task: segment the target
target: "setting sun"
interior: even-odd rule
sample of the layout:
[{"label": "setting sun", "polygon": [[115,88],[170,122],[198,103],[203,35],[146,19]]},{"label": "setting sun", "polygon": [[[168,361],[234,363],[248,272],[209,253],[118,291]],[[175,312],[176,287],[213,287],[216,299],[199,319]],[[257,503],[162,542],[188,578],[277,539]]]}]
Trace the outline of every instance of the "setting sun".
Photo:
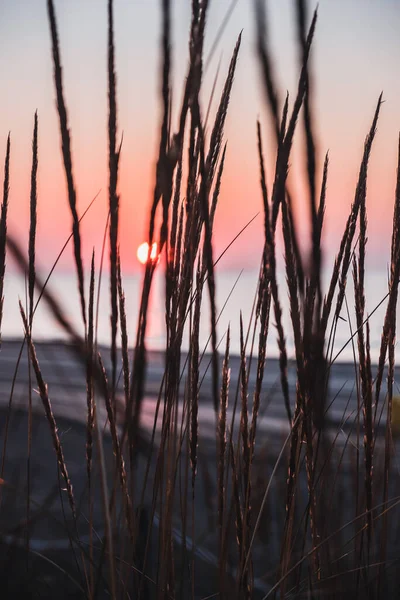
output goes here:
[{"label": "setting sun", "polygon": [[[140,263],[146,264],[149,258],[154,263],[159,258],[158,254],[157,243],[155,242],[151,245],[151,251],[149,245],[146,241],[138,247],[137,252],[137,257]],[[150,256],[149,254],[150,251]]]}]

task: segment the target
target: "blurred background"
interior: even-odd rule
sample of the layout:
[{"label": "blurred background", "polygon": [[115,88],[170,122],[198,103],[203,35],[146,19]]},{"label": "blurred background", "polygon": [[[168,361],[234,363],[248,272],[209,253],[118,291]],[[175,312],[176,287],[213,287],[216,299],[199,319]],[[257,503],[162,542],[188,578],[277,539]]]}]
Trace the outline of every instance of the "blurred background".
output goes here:
[{"label": "blurred background", "polygon": [[[367,204],[369,213],[367,307],[370,311],[385,293],[396,173],[398,131],[400,127],[400,85],[397,61],[400,49],[400,5],[392,0],[377,3],[370,0],[321,0],[311,58],[312,86],[319,176],[327,149],[330,159],[324,240],[327,275],[339,242],[354,193],[365,136],[370,125],[379,94],[383,90],[385,103],[381,113],[369,171]],[[237,36],[243,30],[242,42],[226,127],[227,157],[215,227],[214,245],[216,258],[254,215],[259,214],[219,262],[218,271],[222,280],[216,284],[220,309],[240,273],[244,269],[219,326],[223,332],[228,321],[237,321],[240,307],[248,316],[256,284],[263,240],[263,223],[256,139],[256,119],[262,119],[268,179],[271,186],[275,156],[274,141],[261,88],[256,57],[253,1],[214,0],[211,4],[206,35],[206,57],[215,48],[204,72],[203,111],[205,115],[215,76],[219,72],[211,111],[214,115]],[[0,46],[0,75],[4,90],[0,97],[0,156],[4,156],[7,132],[12,135],[9,229],[27,247],[32,128],[35,109],[39,115],[39,173],[37,266],[46,275],[72,228],[61,156],[46,2],[37,0],[0,0],[1,27]],[[115,21],[119,135],[124,136],[118,189],[121,203],[120,240],[123,271],[134,329],[142,269],[135,252],[147,235],[148,209],[152,197],[160,122],[159,79],[160,2],[156,0],[115,0]],[[88,268],[93,246],[99,263],[108,205],[107,118],[107,3],[96,0],[56,0],[65,94],[72,137],[73,165],[77,186],[78,208],[81,214],[100,189],[100,195],[81,224],[85,264]],[[294,3],[289,0],[270,0],[266,2],[275,73],[283,102],[287,89],[292,98],[296,89],[299,69]],[[173,1],[173,106],[179,111],[188,61],[188,34],[190,23],[190,3],[185,0]],[[302,133],[299,129],[291,160],[289,177],[303,252],[307,252],[309,240],[304,157]],[[23,279],[10,273],[14,267],[9,259],[7,266],[4,335],[14,336],[22,333],[16,298],[24,293]],[[73,318],[77,304],[72,248],[68,246],[51,281],[62,300],[68,295],[66,307]],[[163,307],[159,301],[149,335],[154,346],[162,345]],[[43,311],[43,321],[37,321],[36,336],[57,337],[60,333]],[[106,343],[109,329],[108,291],[104,293],[100,340]],[[230,10],[230,18],[221,36],[220,27]],[[309,18],[316,4],[309,1]]]}]

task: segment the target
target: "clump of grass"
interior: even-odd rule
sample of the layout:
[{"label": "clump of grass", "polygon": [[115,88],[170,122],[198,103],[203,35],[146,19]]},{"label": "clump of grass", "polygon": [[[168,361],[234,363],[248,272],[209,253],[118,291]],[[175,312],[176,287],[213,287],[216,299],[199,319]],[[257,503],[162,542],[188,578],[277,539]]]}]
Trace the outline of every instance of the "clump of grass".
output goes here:
[{"label": "clump of grass", "polygon": [[[204,119],[200,100],[205,70],[204,41],[209,2],[193,1],[189,43],[189,62],[175,134],[172,116],[171,9],[169,0],[162,1],[161,79],[160,98],[162,113],[153,199],[149,214],[148,242],[158,241],[158,251],[165,259],[165,349],[151,437],[142,428],[148,358],[146,344],[152,286],[158,262],[149,256],[145,268],[132,362],[130,352],[123,278],[118,243],[119,199],[117,191],[121,145],[117,148],[117,111],[113,1],[108,0],[108,84],[109,216],[106,227],[109,238],[111,356],[109,371],[97,346],[94,309],[95,257],[92,253],[87,317],[78,212],[55,12],[52,0],[47,0],[63,158],[72,220],[72,235],[84,329],[82,336],[72,325],[35,266],[38,153],[38,117],[34,123],[28,258],[7,230],[10,148],[8,137],[0,228],[0,295],[2,303],[6,244],[28,279],[29,307],[20,306],[29,356],[48,423],[74,526],[71,531],[64,512],[65,526],[76,568],[87,598],[95,598],[102,591],[114,598],[268,598],[280,591],[280,598],[326,595],[339,599],[348,594],[383,598],[393,583],[385,581],[394,547],[388,522],[395,510],[399,490],[392,472],[393,441],[391,427],[395,365],[396,311],[400,271],[399,172],[394,210],[388,299],[376,376],[371,361],[369,317],[366,313],[367,185],[368,167],[382,102],[381,94],[365,144],[355,194],[325,296],[322,289],[323,228],[328,180],[328,154],[323,161],[320,189],[309,61],[318,12],[313,14],[308,32],[306,2],[296,2],[296,17],[300,65],[298,85],[293,101],[287,94],[282,106],[273,73],[266,8],[261,0],[255,3],[257,45],[267,109],[274,128],[276,157],[271,189],[267,190],[261,119],[256,123],[261,195],[264,214],[264,245],[253,314],[247,330],[240,312],[240,357],[231,353],[232,332],[228,327],[222,363],[218,351],[217,277],[213,230],[228,150],[223,133],[241,45],[241,33],[235,45],[209,137],[207,131],[218,80],[216,76]],[[72,352],[85,366],[86,410],[86,487],[81,503],[75,497],[46,383],[35,351],[33,321],[36,306],[43,299],[70,339]],[[349,319],[350,339],[358,337],[354,352],[357,407],[354,414],[344,414],[336,432],[329,423],[329,381],[337,324],[347,300],[347,276],[353,266],[355,331]],[[265,375],[269,360],[267,345],[272,316],[277,327],[278,377],[289,430],[278,452],[265,450],[260,422],[269,404]],[[302,260],[293,210],[295,194],[287,182],[292,147],[302,113],[304,134],[311,240],[310,261]],[[291,332],[294,339],[294,389],[291,383],[278,273],[276,239],[279,225],[282,229]],[[209,301],[211,353],[207,367],[200,343],[202,308]],[[386,422],[382,436],[378,408],[388,354]],[[201,417],[207,400],[215,415],[212,442],[207,441]],[[6,424],[1,476],[5,473],[8,429],[13,393],[12,387]],[[101,507],[104,532],[96,532],[94,514]],[[349,476],[355,481],[348,509],[344,508]],[[89,528],[88,548],[81,535],[83,520]],[[27,519],[28,541],[31,516],[29,482]],[[363,416],[364,444],[359,444],[361,411]],[[28,433],[28,463],[31,450],[32,421]],[[187,356],[182,350],[186,335],[190,347]],[[107,424],[99,417],[104,402]],[[121,334],[121,353],[117,346],[118,327]],[[208,519],[200,512],[207,505]],[[34,305],[35,286],[39,297]]]}]

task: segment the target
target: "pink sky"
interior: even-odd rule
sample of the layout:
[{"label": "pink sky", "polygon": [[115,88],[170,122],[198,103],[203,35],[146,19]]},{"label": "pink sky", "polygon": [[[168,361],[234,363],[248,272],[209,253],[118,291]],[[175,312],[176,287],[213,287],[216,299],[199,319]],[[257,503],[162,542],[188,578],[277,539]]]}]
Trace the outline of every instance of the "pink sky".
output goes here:
[{"label": "pink sky", "polygon": [[[327,248],[334,252],[353,196],[364,141],[381,90],[385,98],[372,157],[368,188],[370,261],[384,265],[387,261],[395,181],[397,140],[400,123],[400,81],[398,77],[398,58],[400,54],[400,4],[392,0],[378,3],[368,0],[321,0],[312,60],[320,167],[327,148],[331,154],[325,234]],[[45,0],[1,0],[0,75],[4,90],[0,97],[0,144],[3,158],[8,130],[12,137],[10,212],[9,229],[26,242],[29,214],[30,153],[34,110],[39,113],[39,194],[38,263],[49,268],[69,233],[71,227],[60,148],[58,121],[55,105],[49,32]],[[124,271],[137,269],[136,249],[147,231],[147,209],[152,195],[159,128],[159,0],[115,0],[116,59],[119,133],[125,132],[119,184],[121,203],[120,238]],[[93,247],[100,253],[107,208],[107,1],[55,0],[64,73],[64,86],[72,138],[73,162],[80,213],[101,188],[101,195],[82,224],[85,265]],[[221,75],[225,75],[238,33],[243,29],[243,39],[226,128],[228,151],[215,232],[216,256],[248,221],[262,209],[256,146],[256,120],[259,115],[264,126],[268,170],[271,183],[274,150],[260,84],[254,45],[253,3],[249,0],[239,0],[204,80],[204,106],[222,54]],[[299,73],[293,10],[294,3],[289,0],[267,1],[276,74],[282,98],[287,88],[293,94]],[[188,56],[187,48],[190,1],[178,0],[173,3],[173,37],[174,97],[180,102]],[[262,213],[224,258],[222,267],[258,267],[262,240]],[[300,220],[305,213],[300,136],[292,154],[290,180],[297,201]],[[206,45],[209,49],[231,0],[213,0],[209,16]],[[73,264],[71,247],[62,261],[64,269]],[[217,98],[224,83],[220,76]]]}]

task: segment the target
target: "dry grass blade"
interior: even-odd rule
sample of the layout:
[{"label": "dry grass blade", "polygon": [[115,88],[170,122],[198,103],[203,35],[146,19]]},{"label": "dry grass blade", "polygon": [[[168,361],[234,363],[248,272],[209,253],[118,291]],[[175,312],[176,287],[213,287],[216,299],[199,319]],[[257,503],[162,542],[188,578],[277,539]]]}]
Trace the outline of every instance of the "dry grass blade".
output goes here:
[{"label": "dry grass blade", "polygon": [[231,463],[233,491],[233,502],[235,510],[236,541],[237,541],[239,553],[240,559],[244,551],[243,546],[243,513],[240,498],[239,482],[238,471],[234,449],[232,440],[230,435],[229,446],[229,450]]},{"label": "dry grass blade", "polygon": [[[96,405],[94,402],[94,429],[97,445],[99,461],[99,466],[102,504],[103,506],[104,517],[105,539],[108,552],[107,555],[109,567],[110,586],[110,590],[112,598],[116,598],[116,592],[114,543],[109,504],[109,495],[108,488],[106,467],[104,451],[102,435],[100,425],[98,421],[98,413],[96,409]],[[97,361],[93,363],[97,366]]]},{"label": "dry grass blade", "polygon": [[137,448],[137,442],[140,435],[139,427],[140,423],[143,399],[144,387],[144,381],[146,365],[146,352],[145,339],[147,327],[147,317],[151,286],[154,273],[155,265],[148,262],[146,266],[142,290],[142,295],[139,313],[134,356],[131,373],[129,405],[127,406],[128,419],[123,427],[129,432],[129,447],[131,455],[132,467],[133,469],[133,461]]},{"label": "dry grass blade", "polygon": [[111,305],[111,351],[112,373],[112,401],[115,402],[116,370],[116,342],[118,322],[117,265],[118,224],[119,218],[119,198],[117,194],[118,171],[118,167],[120,152],[116,150],[117,115],[116,94],[116,79],[114,61],[114,34],[113,11],[113,0],[108,0],[108,91],[109,109],[108,130],[109,152],[109,201],[110,223],[110,283]]},{"label": "dry grass blade", "polygon": [[241,43],[241,38],[242,34],[240,32],[231,60],[227,78],[225,83],[210,139],[210,146],[206,161],[206,170],[209,187],[213,180],[216,166],[221,147],[224,128],[234,77]]},{"label": "dry grass blade", "polygon": [[218,419],[217,433],[218,451],[217,483],[218,505],[219,542],[220,558],[220,580],[221,592],[223,592],[226,567],[225,560],[224,537],[224,520],[226,492],[224,483],[225,473],[226,435],[227,409],[229,394],[229,389],[230,371],[229,364],[230,342],[230,329],[228,326],[225,354],[222,370],[222,378],[220,404]]},{"label": "dry grass blade", "polygon": [[240,311],[240,375],[241,387],[240,391],[241,397],[241,405],[240,428],[242,443],[243,473],[244,507],[242,525],[242,545],[240,559],[240,581],[243,586],[246,599],[250,598],[252,586],[251,575],[251,568],[244,570],[243,567],[246,557],[251,531],[251,462],[252,458],[251,447],[251,442],[249,436],[248,409],[248,378],[246,364],[246,359],[243,326],[242,314]]},{"label": "dry grass blade", "polygon": [[[307,163],[307,175],[309,191],[310,216],[312,245],[310,267],[309,265],[310,280],[307,290],[304,324],[304,335],[309,336],[310,340],[305,341],[305,347],[311,345],[311,337],[313,333],[313,319],[315,312],[315,299],[317,303],[317,310],[318,320],[322,301],[321,276],[322,255],[321,250],[321,229],[319,219],[319,213],[316,202],[316,157],[314,127],[311,106],[311,79],[309,71],[309,62],[307,60],[305,74],[305,92],[303,102],[303,118]],[[307,11],[307,0],[297,0],[296,4],[297,22],[297,30],[299,46],[299,53],[303,64],[307,50],[306,33]],[[324,189],[324,177],[322,187]]]},{"label": "dry grass blade", "polygon": [[285,524],[282,538],[281,549],[280,566],[282,590],[284,591],[285,581],[289,566],[292,548],[292,534],[294,525],[296,493],[296,488],[298,484],[299,464],[302,440],[302,406],[300,401],[296,399],[293,425],[292,426],[292,435],[290,441],[290,446],[288,472],[286,491],[286,513]]},{"label": "dry grass blade", "polygon": [[86,335],[86,312],[84,290],[84,281],[83,266],[81,254],[81,242],[79,221],[76,204],[76,193],[73,175],[70,134],[68,126],[67,112],[64,100],[62,76],[62,70],[60,58],[58,36],[53,0],[48,0],[47,4],[52,42],[52,48],[54,68],[54,76],[57,99],[57,106],[59,117],[63,159],[68,191],[68,198],[73,221],[74,254],[77,272],[82,316]]},{"label": "dry grass blade", "polygon": [[9,179],[10,157],[10,134],[8,134],[6,150],[5,166],[4,171],[3,196],[0,220],[0,346],[1,344],[1,328],[3,313],[3,307],[4,299],[3,295],[6,258],[7,225],[8,200],[9,194]]},{"label": "dry grass blade", "polygon": [[260,348],[263,356],[260,356],[257,384],[255,396],[256,406],[259,400],[262,382],[263,365],[265,358],[265,352],[269,323],[269,309],[270,301],[266,304],[267,296],[269,292],[267,288],[269,283],[270,285],[274,302],[274,307],[276,323],[278,334],[278,344],[280,355],[279,359],[281,378],[281,384],[284,398],[285,406],[289,421],[291,423],[291,414],[287,373],[287,361],[286,342],[282,322],[282,312],[280,304],[276,274],[275,239],[274,232],[271,228],[271,220],[266,181],[262,142],[261,124],[258,120],[257,125],[258,148],[260,171],[260,179],[264,209],[265,257],[266,263],[264,267],[265,272],[268,264],[268,270],[260,281],[259,308],[263,313],[261,321],[260,342]]},{"label": "dry grass blade", "polygon": [[258,217],[259,213],[256,213],[241,229],[233,238],[220,254],[213,264],[214,267],[220,262],[223,257],[242,234],[253,222]]},{"label": "dry grass blade", "polygon": [[[316,239],[315,243],[321,246],[321,242],[323,225],[325,212],[326,200],[327,181],[328,177],[329,158],[328,151],[325,156],[319,202],[317,216],[317,226]],[[318,294],[317,299],[317,308],[316,310],[319,320],[321,316],[322,294]],[[320,272],[321,266],[320,263],[317,267],[317,272]],[[318,285],[320,288],[320,282]]]},{"label": "dry grass blade", "polygon": [[[359,176],[355,194],[355,198],[347,221],[338,256],[335,262],[327,296],[324,302],[323,311],[321,322],[321,329],[325,332],[331,309],[335,289],[339,280],[339,291],[337,299],[335,314],[337,319],[340,313],[342,307],[346,285],[347,275],[351,260],[351,250],[355,232],[357,219],[362,201],[366,194],[366,186],[368,166],[371,150],[376,131],[382,100],[382,93],[379,97],[377,105],[370,130],[365,142],[363,157],[360,168]],[[340,281],[339,278],[340,266],[341,268]]]},{"label": "dry grass blade", "polygon": [[61,474],[65,482],[69,503],[74,521],[76,522],[76,506],[74,498],[72,484],[69,478],[67,467],[65,461],[61,444],[58,434],[56,422],[53,413],[50,400],[48,393],[47,386],[43,378],[36,354],[34,345],[30,336],[29,325],[21,302],[19,302],[20,311],[28,343],[32,365],[35,373],[40,395],[47,419],[49,423],[53,444],[56,454]]},{"label": "dry grass blade", "polygon": [[[208,6],[208,0],[203,2],[201,11],[198,2],[192,2],[192,18],[189,43],[190,58],[189,71],[186,80],[179,120],[179,126],[178,133],[173,137],[173,141],[170,147],[171,168],[173,167],[173,163],[182,158],[185,128],[189,111],[196,103],[199,93],[202,79],[203,57],[204,33],[206,17]],[[191,161],[194,153],[190,152],[189,156]]]},{"label": "dry grass blade", "polygon": [[278,345],[280,353],[279,362],[281,384],[284,396],[284,401],[289,420],[291,423],[291,417],[287,371],[287,358],[286,354],[284,333],[280,319],[281,315],[276,282],[270,286],[267,278],[263,275],[260,282],[260,326],[258,347],[257,368],[256,380],[253,401],[251,426],[250,429],[250,461],[252,462],[254,454],[257,429],[257,424],[261,401],[261,395],[266,357],[267,340],[269,331],[271,299],[271,286],[274,292],[273,292],[275,313],[279,335],[278,340]]},{"label": "dry grass blade", "polygon": [[[398,152],[397,175],[396,188],[394,205],[393,226],[391,246],[391,268],[394,269],[396,262],[395,264],[396,255],[399,250],[400,240],[400,222],[399,224],[400,216],[400,175],[399,171],[400,167],[400,133],[398,139]],[[392,279],[394,275],[391,273]]]},{"label": "dry grass blade", "polygon": [[[34,311],[35,312],[41,300],[46,288],[49,281],[60,259],[68,245],[73,236],[73,233],[71,233],[63,245],[56,258],[40,290],[39,289],[39,294],[35,304]],[[97,199],[100,193],[100,190],[94,197],[89,204],[85,210],[82,214],[79,220],[81,222],[91,207]],[[21,269],[23,264],[20,264]],[[19,259],[16,261],[20,263]],[[16,248],[15,242],[14,247]]]},{"label": "dry grass blade", "polygon": [[[316,157],[314,127],[311,106],[311,79],[307,62],[307,67],[305,75],[306,81],[305,92],[303,104],[303,118],[306,145],[307,167],[307,171],[310,200],[310,206],[312,229],[312,274],[316,282],[318,298],[321,298],[320,279],[320,267],[321,265],[320,244],[318,240],[318,227],[316,197]],[[300,50],[300,54],[303,64],[305,61],[305,54],[307,50],[306,37],[307,7],[307,0],[297,0],[296,4],[297,10],[297,28]]]},{"label": "dry grass blade", "polygon": [[[285,250],[285,261],[286,275],[289,294],[290,309],[295,347],[298,375],[302,374],[303,368],[303,342],[301,328],[301,321],[299,300],[298,293],[298,282],[296,268],[296,260],[293,248],[293,239],[289,216],[289,213],[286,199],[283,196],[282,207],[282,218],[283,234]],[[304,398],[304,383],[300,381],[300,392]]]},{"label": "dry grass blade", "polygon": [[[369,321],[367,321],[366,328],[366,343],[365,376],[365,396],[363,399],[364,407],[365,429],[364,445],[365,445],[366,493],[366,509],[368,513],[367,521],[368,525],[367,534],[369,545],[371,545],[373,532],[373,514],[372,510],[373,502],[373,456],[374,428],[372,406],[372,378],[371,367],[370,344],[370,332]],[[361,386],[364,386],[363,381]]]},{"label": "dry grass blade", "polygon": [[365,462],[365,481],[366,503],[368,514],[368,555],[370,551],[372,519],[371,511],[372,505],[372,472],[373,450],[373,432],[372,409],[372,385],[371,368],[369,354],[369,322],[366,323],[366,340],[364,337],[363,318],[364,310],[364,293],[363,280],[359,278],[359,261],[354,256],[353,265],[353,275],[355,295],[355,310],[357,322],[358,335],[359,368],[360,374],[362,403],[364,419],[364,440]]},{"label": "dry grass blade", "polygon": [[[251,550],[254,543],[255,539],[260,523],[262,515],[266,502],[271,485],[277,469],[282,458],[285,450],[292,434],[292,430],[290,430],[280,451],[275,463],[274,467],[272,471],[265,491],[263,497],[252,535],[247,553],[246,558],[244,565],[244,570],[246,569],[249,559],[251,555]],[[296,426],[299,419],[299,415],[293,423],[293,427]]]},{"label": "dry grass blade", "polygon": [[265,241],[267,242],[271,239],[272,235],[271,226],[271,220],[267,186],[265,168],[263,151],[262,138],[261,125],[259,120],[257,120],[257,133],[258,153],[260,172],[260,183],[261,187],[263,204],[264,212],[264,231]]},{"label": "dry grass blade", "polygon": [[294,256],[296,269],[299,292],[304,299],[305,285],[305,276],[299,242],[299,238],[295,219],[294,214],[294,204],[293,199],[289,191],[286,189],[286,199],[288,218],[288,222],[290,226],[291,235],[292,239],[292,251]]},{"label": "dry grass blade", "polygon": [[[288,123],[286,133],[282,136],[278,121],[276,128],[276,133],[278,145],[275,175],[272,194],[272,228],[275,229],[279,208],[282,205],[284,223],[286,231],[285,251],[289,250],[287,242],[290,238],[290,253],[293,261],[291,267],[294,272],[292,282],[302,293],[304,286],[304,275],[293,213],[291,194],[286,192],[286,186],[288,171],[288,164],[298,117],[304,98],[307,82],[307,65],[317,20],[317,10],[315,10],[306,41],[303,58],[303,62],[298,84],[298,88],[291,116]],[[287,108],[285,103],[282,122],[286,124],[286,114]],[[277,118],[273,113],[275,123]],[[259,60],[263,60],[262,53]]]},{"label": "dry grass blade", "polygon": [[[394,331],[391,330],[388,342],[389,350],[388,385],[387,410],[387,422],[385,434],[385,450],[382,499],[384,507],[388,505],[389,496],[390,470],[391,457],[391,453],[393,445],[392,430],[391,424],[392,418],[393,396],[394,373],[395,361],[395,342]],[[379,570],[378,585],[378,593],[383,595],[385,587],[380,585],[384,583],[384,567],[387,557],[388,531],[388,524],[387,513],[383,514],[382,527],[381,550],[381,559],[382,565]],[[396,315],[394,312],[391,324],[396,325]]]},{"label": "dry grass blade", "polygon": [[238,0],[232,0],[229,6],[221,24],[218,29],[217,33],[216,33],[214,41],[211,47],[208,55],[205,61],[204,71],[206,72],[208,68],[215,53],[217,46],[221,39],[225,29],[228,24],[231,17],[238,2]]},{"label": "dry grass blade", "polygon": [[[162,87],[161,92],[163,109],[158,160],[157,164],[153,200],[150,212],[149,235],[149,244],[153,243],[156,211],[160,198],[162,198],[163,216],[160,238],[159,252],[161,252],[165,243],[168,243],[168,212],[173,190],[173,173],[180,154],[175,145],[169,150],[168,129],[169,125],[170,93],[170,0],[162,0],[162,58],[163,62],[162,75]],[[139,426],[143,396],[144,377],[146,362],[146,355],[145,340],[147,325],[147,313],[150,293],[155,267],[149,257],[146,266],[137,328],[135,352],[132,371],[128,412],[129,416],[133,415],[129,429],[129,443],[132,463],[135,452],[136,440]],[[174,154],[173,159],[170,154]]]},{"label": "dry grass blade", "polygon": [[[278,146],[276,172],[272,195],[273,216],[272,223],[275,228],[278,208],[280,204],[284,202],[289,158],[298,117],[303,101],[307,83],[307,64],[317,21],[317,9],[314,13],[307,38],[303,58],[303,62],[298,84],[298,88],[291,116],[288,123],[286,133],[282,139]],[[298,266],[300,266],[300,256],[297,247],[297,239],[295,235],[294,224],[291,205],[292,203],[290,193],[287,202],[288,206],[287,211],[288,215],[287,220],[293,233],[292,236],[292,245],[295,251],[296,259]],[[285,117],[282,121],[287,121]],[[278,133],[278,142],[280,138]],[[285,115],[285,109],[283,114]]]},{"label": "dry grass blade", "polygon": [[202,270],[201,264],[199,260],[197,275],[197,291],[195,301],[192,332],[190,350],[190,392],[189,392],[191,412],[190,419],[190,458],[192,475],[191,479],[192,487],[192,497],[194,500],[195,486],[195,482],[197,470],[198,434],[199,384],[199,339],[201,310],[202,292],[203,287],[201,274]]},{"label": "dry grass blade", "polygon": [[400,272],[400,136],[399,134],[398,151],[398,155],[397,178],[394,207],[393,224],[391,251],[391,264],[389,288],[389,299],[386,311],[381,340],[380,350],[378,362],[378,368],[375,385],[375,419],[376,417],[383,375],[388,344],[390,336],[394,334],[396,321],[395,320]]},{"label": "dry grass blade", "polygon": [[[307,376],[310,382],[309,387],[313,423],[320,432],[324,423],[326,395],[328,380],[327,364],[324,356],[325,332],[320,326],[321,318],[322,295],[320,293],[320,264],[317,258],[316,267],[311,275],[309,284],[307,288],[306,299],[304,310],[304,347],[306,348]],[[325,157],[317,216],[316,229],[314,240],[317,245],[321,246],[322,231],[325,209],[325,203],[329,160],[328,162],[328,152]]]},{"label": "dry grass blade", "polygon": [[366,325],[366,340],[364,340],[364,330],[363,325],[365,310],[365,296],[364,281],[367,225],[366,202],[366,170],[359,189],[360,230],[358,248],[358,261],[354,256],[353,269],[353,275],[355,295],[355,308],[358,336],[359,366],[361,386],[361,391],[364,419],[365,481],[366,505],[368,512],[368,527],[367,531],[368,541],[368,564],[370,554],[372,535],[372,515],[370,511],[372,507],[372,477],[373,443],[372,398],[372,381],[370,360],[369,335],[369,321]]},{"label": "dry grass blade", "polygon": [[286,154],[290,149],[299,113],[304,100],[307,86],[308,62],[312,43],[315,31],[318,13],[316,8],[314,12],[307,37],[305,43],[301,71],[299,79],[297,95],[294,104],[291,117],[288,124],[286,135],[284,140],[284,144],[286,147]]},{"label": "dry grass blade", "polygon": [[169,243],[166,270],[166,308],[167,322],[169,327],[169,317],[171,310],[171,305],[172,297],[176,291],[176,285],[178,278],[176,259],[176,252],[179,256],[179,245],[181,241],[181,235],[180,235],[183,216],[180,213],[183,207],[180,201],[182,178],[182,154],[180,154],[178,161],[175,178],[175,185],[173,201]]},{"label": "dry grass blade", "polygon": [[226,152],[227,147],[227,143],[225,143],[221,158],[214,189],[213,194],[210,211],[210,226],[212,230],[213,228],[215,214],[220,192],[222,177],[224,168]]},{"label": "dry grass blade", "polygon": [[[29,305],[27,309],[28,315],[30,334],[32,335],[32,330],[34,310],[35,267],[35,252],[36,236],[37,214],[37,179],[38,157],[38,117],[36,111],[34,117],[34,125],[32,145],[32,161],[31,176],[30,199],[30,222],[28,252],[29,267],[28,274],[28,287]],[[29,358],[29,349],[27,346],[28,364],[28,378],[29,382],[28,401],[28,430],[27,453],[27,522],[31,520],[30,510],[31,478],[32,424],[33,426],[32,404],[31,365]],[[29,528],[27,528],[27,549],[29,553],[30,539],[30,535]]]},{"label": "dry grass blade", "polygon": [[[208,276],[207,280],[209,292],[211,311],[211,327],[213,362],[213,396],[215,413],[218,414],[218,364],[216,322],[215,291],[215,286],[212,241],[212,231],[209,210],[209,193],[215,170],[221,146],[224,126],[230,97],[241,40],[240,34],[233,53],[228,74],[217,113],[210,141],[210,148],[204,165],[204,156],[201,156],[201,185],[199,193],[199,199],[202,219],[204,224],[204,258]],[[204,138],[200,118],[199,107],[197,101],[195,116],[201,141],[200,148],[202,154],[204,150]]]},{"label": "dry grass blade", "polygon": [[91,487],[92,456],[93,442],[94,412],[94,394],[93,377],[94,345],[94,295],[95,277],[94,252],[93,250],[91,263],[90,286],[89,295],[88,318],[88,337],[87,352],[86,375],[87,399],[87,420],[86,443],[86,448],[87,470],[89,491]]},{"label": "dry grass blade", "polygon": [[170,43],[170,0],[162,0],[162,77],[161,94],[163,113],[161,128],[159,150],[156,173],[156,181],[154,191],[153,203],[151,208],[149,232],[149,244],[153,243],[156,210],[160,200],[162,197],[163,213],[159,252],[167,240],[168,230],[168,210],[172,192],[172,184],[173,168],[178,156],[173,157],[175,160],[171,162],[168,150],[169,146],[168,131],[170,103],[170,72],[171,66]]},{"label": "dry grass blade", "polygon": [[103,392],[109,423],[116,463],[116,468],[119,475],[125,509],[126,520],[130,537],[132,542],[134,541],[134,529],[132,503],[128,490],[126,473],[124,459],[119,441],[114,408],[111,403],[111,397],[105,369],[103,363],[100,353],[98,353],[97,359],[98,357],[103,386]]},{"label": "dry grass blade", "polygon": [[[378,363],[378,370],[375,382],[375,407],[373,419],[375,425],[377,413],[387,350],[389,350],[389,362],[387,379],[388,383],[387,407],[385,440],[385,453],[383,473],[383,483],[382,500],[386,506],[389,499],[390,469],[392,448],[393,446],[392,427],[393,392],[395,357],[395,346],[396,318],[399,280],[400,276],[400,159],[400,137],[399,135],[398,150],[397,180],[394,206],[389,289],[389,297],[383,327]],[[387,547],[389,534],[387,514],[385,512],[382,523],[381,554],[382,565],[379,569],[378,586],[378,594],[384,594],[384,567],[387,557]]]},{"label": "dry grass blade", "polygon": [[60,565],[56,562],[52,560],[47,556],[31,549],[31,553],[44,561],[50,564],[52,568],[59,571],[65,579],[69,579],[83,595],[87,595],[85,590],[74,577],[70,576],[72,575]]},{"label": "dry grass blade", "polygon": [[243,329],[242,313],[240,311],[240,383],[241,405],[241,411],[240,426],[242,442],[242,446],[244,469],[245,488],[247,491],[247,486],[250,476],[250,452],[249,437],[248,414],[248,381],[246,365],[246,359]]},{"label": "dry grass blade", "polygon": [[322,234],[323,222],[325,213],[327,184],[329,161],[329,156],[328,151],[325,156],[323,171],[323,175],[321,187],[320,197],[318,209],[318,227],[320,239]]},{"label": "dry grass blade", "polygon": [[[299,567],[303,563],[317,551],[329,542],[329,540],[351,525],[356,524],[361,519],[365,518],[365,511],[361,515],[357,515],[354,519],[344,524],[334,532],[330,534],[315,546],[314,546],[305,554],[274,584],[266,595],[261,600],[266,600],[270,597],[273,596],[277,589],[284,583],[285,579]],[[373,510],[376,510],[381,507],[384,506],[384,509],[373,518],[376,521],[400,504],[400,499],[396,497],[392,499],[393,503],[389,507],[382,504],[375,506]],[[365,524],[357,531],[357,535],[361,534],[365,529]]]},{"label": "dry grass blade", "polygon": [[86,392],[87,410],[86,433],[86,459],[88,486],[89,507],[90,547],[89,545],[90,567],[90,589],[92,595],[94,587],[93,534],[93,508],[92,489],[91,485],[93,444],[94,414],[95,407],[94,400],[93,366],[94,356],[94,294],[95,280],[94,249],[92,255],[91,267],[89,297],[88,314],[87,360],[86,361]]},{"label": "dry grass blade", "polygon": [[359,252],[358,261],[358,284],[360,293],[359,296],[359,304],[357,314],[357,318],[359,321],[358,325],[362,324],[365,312],[365,288],[364,284],[365,278],[364,276],[365,272],[365,260],[367,237],[367,224],[366,201],[366,188],[360,200],[360,229],[358,247]]},{"label": "dry grass blade", "polygon": [[215,93],[217,83],[219,76],[221,65],[222,60],[222,56],[221,56],[218,64],[214,79],[213,84],[208,102],[207,109],[204,120],[204,129],[206,133],[211,110],[212,105]]},{"label": "dry grass blade", "polygon": [[31,178],[30,201],[30,219],[29,242],[29,324],[31,330],[32,328],[32,324],[34,308],[35,269],[35,246],[36,236],[37,214],[37,180],[38,158],[38,117],[37,112],[35,112],[34,121],[34,126],[32,146],[32,161]]},{"label": "dry grass blade", "polygon": [[120,255],[118,251],[117,262],[117,277],[119,301],[119,310],[121,330],[121,337],[122,359],[124,385],[125,399],[125,408],[126,412],[129,403],[130,389],[130,374],[128,348],[128,337],[125,304],[125,296],[122,285]]},{"label": "dry grass blade", "polygon": [[267,21],[266,16],[265,4],[264,0],[255,0],[255,17],[257,28],[257,45],[259,60],[262,72],[262,82],[264,86],[266,96],[270,109],[277,139],[279,139],[280,130],[279,103],[277,89],[272,68],[272,61],[267,43],[268,37]]}]

